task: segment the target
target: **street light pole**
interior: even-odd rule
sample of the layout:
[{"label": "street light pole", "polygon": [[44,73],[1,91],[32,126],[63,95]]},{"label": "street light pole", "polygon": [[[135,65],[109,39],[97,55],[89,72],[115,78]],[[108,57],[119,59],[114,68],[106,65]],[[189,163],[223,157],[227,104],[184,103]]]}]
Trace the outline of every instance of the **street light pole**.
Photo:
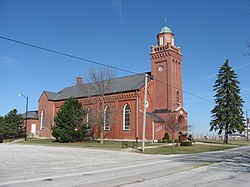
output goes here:
[{"label": "street light pole", "polygon": [[248,134],[248,113],[247,112],[250,111],[250,109],[248,110],[246,110],[246,123],[247,135],[247,141],[249,141]]},{"label": "street light pole", "polygon": [[27,139],[27,120],[28,106],[28,96],[22,95],[24,94],[19,94],[19,96],[23,96],[26,100],[26,107],[25,120],[25,138],[24,140],[26,143]]}]

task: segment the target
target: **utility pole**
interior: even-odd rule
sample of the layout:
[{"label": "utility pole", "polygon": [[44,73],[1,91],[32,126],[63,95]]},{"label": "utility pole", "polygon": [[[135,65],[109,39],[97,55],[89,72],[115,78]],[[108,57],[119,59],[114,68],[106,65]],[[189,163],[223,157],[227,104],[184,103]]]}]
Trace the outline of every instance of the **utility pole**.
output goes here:
[{"label": "utility pole", "polygon": [[249,110],[246,110],[246,122],[247,136],[247,141],[249,141],[248,134],[248,115],[247,111]]},{"label": "utility pole", "polygon": [[143,120],[142,139],[142,152],[144,152],[145,144],[145,138],[146,122],[146,110],[147,106],[146,108],[147,96],[147,84],[148,76],[149,75],[145,74],[145,87],[144,92],[145,90],[144,97],[144,105]]}]

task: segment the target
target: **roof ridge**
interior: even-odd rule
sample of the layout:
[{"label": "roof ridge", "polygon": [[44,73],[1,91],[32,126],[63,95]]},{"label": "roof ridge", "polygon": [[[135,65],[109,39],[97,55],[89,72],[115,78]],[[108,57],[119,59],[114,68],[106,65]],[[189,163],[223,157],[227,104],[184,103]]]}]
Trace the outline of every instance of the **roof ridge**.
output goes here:
[{"label": "roof ridge", "polygon": [[[111,79],[111,80],[115,80],[124,78],[136,76],[141,75],[143,75],[147,73],[147,74],[151,73],[151,71],[149,72],[139,73],[137,74],[129,75],[121,77],[116,77]],[[85,83],[80,86],[75,85],[73,86],[68,86],[64,88],[58,92],[57,93],[57,94],[63,91],[64,89],[69,88],[77,87],[82,88],[84,86],[94,84],[94,82],[90,82],[92,83]],[[104,80],[102,81],[106,81],[108,80]],[[102,82],[101,80],[100,82]],[[54,93],[53,91],[52,93]]]}]

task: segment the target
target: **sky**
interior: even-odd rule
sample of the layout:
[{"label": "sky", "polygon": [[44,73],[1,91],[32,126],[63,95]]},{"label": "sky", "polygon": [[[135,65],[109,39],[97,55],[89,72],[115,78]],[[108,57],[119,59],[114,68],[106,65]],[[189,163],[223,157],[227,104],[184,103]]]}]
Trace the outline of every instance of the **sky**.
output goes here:
[{"label": "sky", "polygon": [[[250,110],[250,80],[249,76],[250,64],[250,56],[244,56],[243,52],[250,51],[246,44],[250,39],[250,0],[174,0],[83,0],[35,0],[0,0],[0,36],[47,48],[90,60],[117,67],[138,73],[146,72],[151,70],[151,64],[149,56],[151,46],[157,43],[157,35],[165,24],[163,18],[168,19],[167,26],[175,33],[175,45],[180,47],[183,55],[183,74],[184,107],[188,114],[188,120],[192,127],[191,133],[207,134],[209,130],[209,123],[211,119],[211,111],[214,106],[214,97],[213,86],[219,69],[227,58],[238,76],[240,82],[241,96],[244,101],[244,111]],[[87,77],[90,67],[101,68],[93,64],[33,48],[5,40],[0,38],[0,115],[4,115],[15,108],[21,113],[25,113],[25,98],[18,96],[19,92],[29,97],[29,110],[37,110],[39,98],[44,90],[57,92],[66,87],[75,85],[77,76]],[[130,74],[122,71],[116,71],[116,77],[125,76]],[[188,92],[213,102],[209,102],[186,93]]]}]

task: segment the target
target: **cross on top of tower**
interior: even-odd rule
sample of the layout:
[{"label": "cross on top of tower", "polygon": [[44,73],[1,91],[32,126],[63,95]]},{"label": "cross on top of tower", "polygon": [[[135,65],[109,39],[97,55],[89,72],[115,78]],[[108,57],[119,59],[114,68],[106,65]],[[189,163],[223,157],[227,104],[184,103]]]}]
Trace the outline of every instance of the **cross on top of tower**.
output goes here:
[{"label": "cross on top of tower", "polygon": [[167,24],[167,19],[165,17],[163,20],[165,24],[166,27]]}]

